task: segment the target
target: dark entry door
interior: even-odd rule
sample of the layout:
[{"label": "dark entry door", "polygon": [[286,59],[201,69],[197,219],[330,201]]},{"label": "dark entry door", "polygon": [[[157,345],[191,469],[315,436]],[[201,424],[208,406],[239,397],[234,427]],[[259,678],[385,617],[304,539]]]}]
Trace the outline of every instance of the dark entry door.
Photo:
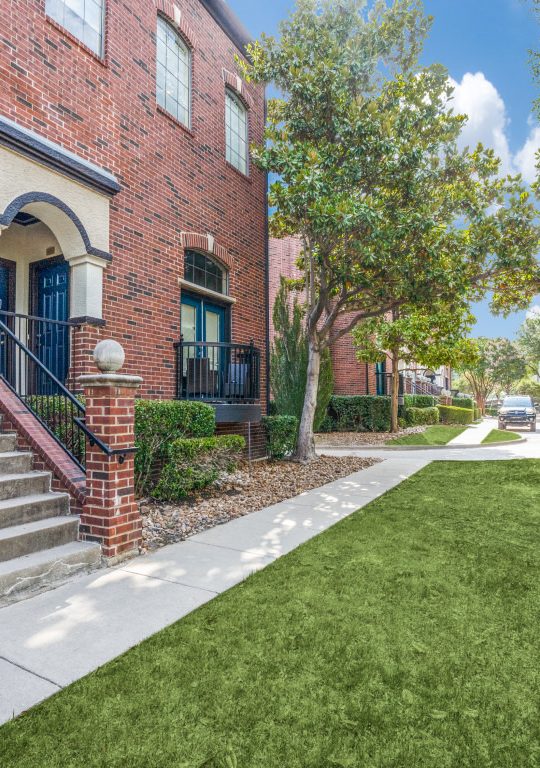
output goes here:
[{"label": "dark entry door", "polygon": [[[13,319],[3,313],[13,310],[11,304],[11,291],[12,269],[5,264],[0,264],[0,320],[11,328]],[[7,367],[8,362],[6,348],[7,348],[6,339],[3,333],[0,336],[0,374],[9,378]]]},{"label": "dark entry door", "polygon": [[36,284],[36,314],[41,318],[56,322],[40,322],[36,341],[36,354],[40,360],[57,379],[64,383],[67,376],[69,361],[69,326],[61,324],[68,320],[69,314],[69,266],[67,261],[49,265],[45,264],[36,266],[35,276]]}]

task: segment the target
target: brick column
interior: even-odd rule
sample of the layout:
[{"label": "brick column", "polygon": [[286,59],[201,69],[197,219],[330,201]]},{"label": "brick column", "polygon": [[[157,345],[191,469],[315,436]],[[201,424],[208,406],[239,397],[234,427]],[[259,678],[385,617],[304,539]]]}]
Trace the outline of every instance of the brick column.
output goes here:
[{"label": "brick column", "polygon": [[95,443],[87,439],[86,454],[86,476],[87,492],[80,524],[81,539],[101,542],[103,557],[111,564],[137,552],[142,539],[142,520],[134,492],[134,453],[122,453],[123,449],[132,449],[134,445],[134,405],[135,395],[142,381],[140,377],[120,374],[116,372],[122,366],[124,355],[121,346],[109,339],[99,343],[94,352],[94,359],[100,369],[99,373],[82,375],[79,379],[86,401],[86,426],[112,453],[106,452]]}]

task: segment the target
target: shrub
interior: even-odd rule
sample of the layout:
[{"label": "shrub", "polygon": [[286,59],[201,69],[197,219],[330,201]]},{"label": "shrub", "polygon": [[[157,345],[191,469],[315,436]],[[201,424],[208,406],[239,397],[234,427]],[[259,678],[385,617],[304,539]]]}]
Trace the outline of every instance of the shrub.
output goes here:
[{"label": "shrub", "polygon": [[404,395],[404,405],[406,410],[410,408],[417,408],[421,409],[426,408],[434,408],[437,404],[437,400],[434,396],[428,395]]},{"label": "shrub", "polygon": [[476,402],[472,398],[468,397],[458,398],[460,397],[453,397],[452,400],[452,406],[474,410],[476,406]]},{"label": "shrub", "polygon": [[470,409],[460,408],[452,406],[442,406],[438,406],[441,423],[448,424],[452,424],[467,425],[473,423],[473,411]]},{"label": "shrub", "polygon": [[498,415],[498,409],[496,408],[486,408],[486,415],[497,417]]},{"label": "shrub", "polygon": [[223,436],[198,438],[181,438],[173,441],[168,448],[168,461],[163,469],[159,482],[154,491],[154,496],[159,499],[169,501],[177,501],[183,499],[192,491],[206,487],[216,481],[222,472],[228,472],[233,471],[245,447],[245,439],[238,435],[227,435]]},{"label": "shrub", "polygon": [[481,419],[482,418],[482,414],[480,409],[475,405],[473,409],[474,415],[474,420],[477,421]]},{"label": "shrub", "polygon": [[296,446],[298,427],[298,419],[294,416],[289,416],[282,415],[278,416],[270,416],[264,417],[262,421],[266,431],[267,439],[267,451],[270,458],[277,459],[282,459],[293,453]]},{"label": "shrub", "polygon": [[150,491],[152,478],[158,467],[167,458],[167,448],[172,441],[178,438],[196,438],[211,437],[215,431],[215,412],[212,407],[204,403],[193,401],[145,400],[141,399],[135,401],[135,443],[137,450],[135,457],[135,482],[136,492],[140,495]]},{"label": "shrub", "polygon": [[328,412],[332,422],[333,430],[338,431],[371,432],[386,432],[390,430],[391,416],[391,398],[384,396],[333,396],[330,401]]},{"label": "shrub", "polygon": [[408,426],[430,425],[439,424],[439,412],[438,408],[434,406],[435,407],[409,407],[406,412],[406,422]]}]

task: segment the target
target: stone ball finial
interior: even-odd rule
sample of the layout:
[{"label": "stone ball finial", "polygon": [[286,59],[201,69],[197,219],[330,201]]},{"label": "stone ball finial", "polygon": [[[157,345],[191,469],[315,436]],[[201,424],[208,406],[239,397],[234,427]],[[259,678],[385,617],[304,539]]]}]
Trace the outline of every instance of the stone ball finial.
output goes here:
[{"label": "stone ball finial", "polygon": [[99,342],[96,346],[93,353],[94,362],[99,370],[104,373],[114,373],[120,369],[123,365],[125,360],[125,353],[123,347],[116,341],[112,339],[106,339]]}]

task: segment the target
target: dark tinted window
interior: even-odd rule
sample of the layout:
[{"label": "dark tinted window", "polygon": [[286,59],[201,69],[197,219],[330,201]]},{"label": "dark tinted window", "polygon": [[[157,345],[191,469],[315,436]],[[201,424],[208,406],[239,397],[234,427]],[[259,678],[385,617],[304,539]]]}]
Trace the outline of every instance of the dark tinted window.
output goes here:
[{"label": "dark tinted window", "polygon": [[506,397],[503,402],[503,407],[523,407],[528,408],[533,407],[533,404],[531,398],[526,396],[513,396],[509,397]]},{"label": "dark tinted window", "polygon": [[226,293],[226,272],[215,262],[210,258],[204,254],[193,251],[185,251],[185,279],[195,284],[213,291],[221,293]]}]

